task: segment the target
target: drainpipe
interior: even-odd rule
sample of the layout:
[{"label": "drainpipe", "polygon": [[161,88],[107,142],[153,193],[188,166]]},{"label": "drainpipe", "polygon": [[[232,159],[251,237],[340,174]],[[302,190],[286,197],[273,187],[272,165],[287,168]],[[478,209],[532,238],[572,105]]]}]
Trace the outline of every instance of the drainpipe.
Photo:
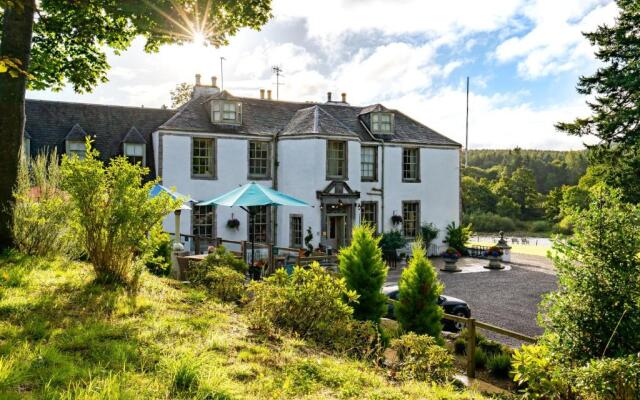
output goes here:
[{"label": "drainpipe", "polygon": [[[273,137],[272,143],[273,159],[272,171],[273,175],[272,180],[272,185],[274,190],[278,190],[278,168],[279,164],[278,159],[278,141],[279,135],[281,131],[278,131]],[[274,246],[277,245],[277,237],[278,239],[277,230],[278,224],[277,220],[278,214],[278,207],[272,207],[273,228],[272,237],[273,238],[272,242]]]},{"label": "drainpipe", "polygon": [[364,129],[372,139],[373,141],[381,143],[382,156],[381,161],[381,171],[380,175],[381,181],[381,208],[380,229],[381,233],[384,233],[384,225],[385,217],[384,219],[385,201],[385,195],[384,186],[385,180],[384,176],[385,154],[385,143],[384,139],[376,139],[375,137],[362,120],[358,120]]}]

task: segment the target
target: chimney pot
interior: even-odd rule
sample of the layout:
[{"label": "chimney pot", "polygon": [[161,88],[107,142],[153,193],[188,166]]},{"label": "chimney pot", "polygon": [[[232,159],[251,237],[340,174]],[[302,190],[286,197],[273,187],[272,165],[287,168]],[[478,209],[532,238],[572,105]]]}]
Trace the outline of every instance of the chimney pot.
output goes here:
[{"label": "chimney pot", "polygon": [[267,90],[267,98],[268,100],[272,100],[272,90]]},{"label": "chimney pot", "polygon": [[260,99],[264,99],[265,97],[265,89],[260,89]]},{"label": "chimney pot", "polygon": [[342,99],[342,103],[346,103],[347,102],[346,100],[347,94],[343,92],[341,95]]},{"label": "chimney pot", "polygon": [[216,76],[212,76],[211,79],[212,83],[212,87],[217,87],[217,78]]},{"label": "chimney pot", "polygon": [[331,102],[332,100],[332,94],[331,92],[327,92],[327,102]]},{"label": "chimney pot", "polygon": [[196,74],[195,77],[195,82],[197,86],[201,85],[201,74]]}]

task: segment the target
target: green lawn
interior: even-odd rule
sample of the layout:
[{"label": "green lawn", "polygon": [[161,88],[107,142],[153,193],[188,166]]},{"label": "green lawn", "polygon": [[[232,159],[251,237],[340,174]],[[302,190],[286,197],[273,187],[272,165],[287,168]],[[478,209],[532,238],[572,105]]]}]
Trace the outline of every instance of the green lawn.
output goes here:
[{"label": "green lawn", "polygon": [[332,398],[385,399],[483,399],[479,394],[456,390],[451,386],[436,386],[423,382],[398,383],[389,379],[385,371],[366,363],[326,353],[300,340],[285,336],[266,338],[256,337],[248,329],[241,308],[209,299],[206,293],[167,279],[144,275],[142,289],[136,298],[130,298],[124,290],[108,290],[91,282],[94,276],[87,264],[57,260],[49,261],[13,255],[0,258],[0,399],[279,399],[302,398],[309,399]]},{"label": "green lawn", "polygon": [[[518,254],[531,255],[547,257],[547,252],[551,251],[551,247],[530,245],[516,244],[508,244],[512,247],[511,252]],[[474,241],[469,243],[469,245],[492,246],[496,243],[484,242],[478,242]]]}]

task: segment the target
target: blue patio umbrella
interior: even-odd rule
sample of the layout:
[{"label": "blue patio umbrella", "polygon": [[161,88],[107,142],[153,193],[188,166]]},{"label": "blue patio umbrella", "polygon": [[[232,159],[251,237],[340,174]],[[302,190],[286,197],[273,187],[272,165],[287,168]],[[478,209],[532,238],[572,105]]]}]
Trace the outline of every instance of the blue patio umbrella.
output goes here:
[{"label": "blue patio umbrella", "polygon": [[190,201],[190,196],[183,195],[174,190],[166,187],[159,184],[155,184],[150,191],[149,196],[152,198],[164,193],[170,196],[174,199],[179,199],[184,200],[180,207],[174,211],[175,218],[174,223],[175,224],[174,233],[177,241],[175,245],[179,244],[181,248],[180,231],[180,218],[181,210],[191,210],[191,207],[185,204],[185,202]]},{"label": "blue patio umbrella", "polygon": [[[273,205],[278,206],[310,206],[305,202],[291,196],[263,186],[254,182],[251,182],[210,200],[197,203],[198,206],[220,205],[229,207],[238,206],[244,210],[249,214],[252,226],[253,224],[254,212],[252,207],[259,206]],[[252,247],[251,264],[253,267],[255,251],[255,234],[252,238]]]}]

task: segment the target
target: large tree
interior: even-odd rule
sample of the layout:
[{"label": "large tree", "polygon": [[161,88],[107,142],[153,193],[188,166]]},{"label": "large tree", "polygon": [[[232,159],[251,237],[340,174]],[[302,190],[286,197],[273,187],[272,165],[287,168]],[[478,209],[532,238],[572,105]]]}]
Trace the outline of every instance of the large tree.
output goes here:
[{"label": "large tree", "polygon": [[622,189],[626,200],[636,203],[640,202],[640,7],[638,0],[617,0],[620,13],[614,24],[609,26],[603,25],[593,32],[584,34],[593,45],[597,46],[596,55],[602,66],[591,76],[581,77],[577,86],[578,92],[591,97],[587,104],[592,110],[591,116],[580,118],[568,123],[558,123],[557,128],[572,135],[583,136],[592,135],[598,138],[599,142],[590,153],[596,163],[606,167],[598,170],[609,184]]},{"label": "large tree", "polygon": [[149,52],[157,51],[162,44],[188,42],[200,37],[213,46],[223,45],[242,27],[260,28],[271,16],[271,0],[165,0],[143,1],[95,0],[0,0],[0,21],[2,28],[0,39],[0,135],[3,145],[0,155],[0,248],[11,246],[11,240],[9,228],[11,193],[17,177],[18,156],[25,124],[25,92],[27,88],[59,90],[68,83],[78,92],[88,92],[99,83],[107,81],[107,72],[110,68],[106,56],[107,47],[113,49],[116,54],[126,49],[137,35],[146,38],[145,50]]}]

